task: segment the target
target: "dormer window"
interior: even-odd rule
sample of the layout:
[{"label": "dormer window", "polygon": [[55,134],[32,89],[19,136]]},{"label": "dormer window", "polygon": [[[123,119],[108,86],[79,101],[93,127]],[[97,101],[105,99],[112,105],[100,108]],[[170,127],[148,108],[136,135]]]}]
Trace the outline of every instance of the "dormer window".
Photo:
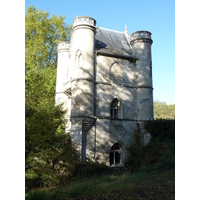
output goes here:
[{"label": "dormer window", "polygon": [[122,41],[123,46],[124,45],[127,45],[126,41]]},{"label": "dormer window", "polygon": [[118,106],[119,102],[117,98],[113,99],[113,101],[111,102],[110,109],[110,118],[113,119],[118,119],[118,114],[119,104]]}]

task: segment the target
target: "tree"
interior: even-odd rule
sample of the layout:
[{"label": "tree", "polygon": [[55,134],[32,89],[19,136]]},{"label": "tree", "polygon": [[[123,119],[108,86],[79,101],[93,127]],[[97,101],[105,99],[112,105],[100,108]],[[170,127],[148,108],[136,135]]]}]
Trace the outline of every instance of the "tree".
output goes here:
[{"label": "tree", "polygon": [[57,46],[59,42],[69,40],[71,32],[71,25],[67,26],[64,21],[64,17],[58,17],[54,15],[50,18],[48,13],[37,9],[32,6],[27,9],[25,16],[25,162],[26,176],[29,177],[31,176],[39,180],[38,184],[47,185],[58,183],[58,171],[62,169],[58,165],[59,161],[62,161],[62,166],[68,167],[68,172],[70,172],[71,166],[73,169],[73,159],[75,154],[71,142],[69,134],[65,134],[65,126],[66,122],[64,119],[65,111],[61,110],[61,105],[56,107],[55,106],[56,69],[57,57]]},{"label": "tree", "polygon": [[165,102],[155,101],[154,104],[154,119],[175,119],[175,104],[171,105],[167,105]]},{"label": "tree", "polygon": [[57,51],[56,53],[58,43],[62,41],[70,40],[71,33],[72,27],[71,25],[67,26],[64,21],[65,17],[62,16],[58,17],[54,15],[50,18],[49,16],[50,14],[41,10],[38,11],[35,7],[31,6],[27,10],[25,17],[25,66],[27,70],[37,67],[38,68],[43,68],[47,67],[56,68],[57,60]]}]

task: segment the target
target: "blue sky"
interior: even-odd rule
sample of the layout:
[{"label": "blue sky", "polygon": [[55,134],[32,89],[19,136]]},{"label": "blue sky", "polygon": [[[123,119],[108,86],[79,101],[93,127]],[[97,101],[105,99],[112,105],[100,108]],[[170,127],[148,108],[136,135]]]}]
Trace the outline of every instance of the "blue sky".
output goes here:
[{"label": "blue sky", "polygon": [[97,26],[120,31],[124,31],[126,23],[130,35],[134,32],[140,30],[147,30],[151,32],[153,41],[152,48],[153,85],[154,91],[154,101],[157,100],[171,104],[175,104],[175,0],[160,1],[156,0],[141,0],[143,1],[135,0],[104,0],[98,1],[86,0],[82,1],[78,0],[69,1],[65,0],[25,0],[25,12],[28,7],[32,5],[37,8],[48,12],[52,14],[66,16],[65,20],[66,24],[72,24],[74,19],[77,16],[86,15],[95,18],[97,22]]}]

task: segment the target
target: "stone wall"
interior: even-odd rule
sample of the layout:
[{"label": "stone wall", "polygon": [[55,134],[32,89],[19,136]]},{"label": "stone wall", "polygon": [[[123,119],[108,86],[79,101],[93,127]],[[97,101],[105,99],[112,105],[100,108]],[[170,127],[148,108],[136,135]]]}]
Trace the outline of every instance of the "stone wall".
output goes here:
[{"label": "stone wall", "polygon": [[[139,31],[132,34],[130,40],[132,51],[132,55],[126,57],[122,55],[117,57],[111,56],[107,56],[95,50],[95,43],[96,21],[90,17],[76,17],[74,21],[71,40],[70,44],[66,43],[60,43],[58,47],[58,64],[56,94],[56,104],[64,102],[63,109],[66,109],[66,118],[69,120],[65,131],[70,131],[72,140],[74,142],[82,160],[90,159],[105,163],[109,165],[111,156],[110,151],[114,144],[118,143],[121,147],[120,152],[121,159],[123,164],[127,155],[126,147],[134,142],[134,130],[136,130],[138,123],[141,130],[141,138],[142,144],[147,144],[150,139],[150,135],[144,131],[144,120],[153,119],[153,99],[152,76],[151,43],[152,45],[151,33],[147,31]],[[118,119],[111,119],[110,113],[111,103],[116,97],[118,101]],[[136,63],[135,57],[138,59]]]}]

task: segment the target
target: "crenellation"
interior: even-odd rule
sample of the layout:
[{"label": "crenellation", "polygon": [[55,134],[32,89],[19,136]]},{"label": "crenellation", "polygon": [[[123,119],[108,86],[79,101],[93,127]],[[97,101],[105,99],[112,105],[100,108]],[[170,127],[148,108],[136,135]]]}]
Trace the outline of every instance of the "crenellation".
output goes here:
[{"label": "crenellation", "polygon": [[60,42],[58,45],[58,50],[57,51],[64,49],[69,50],[70,48],[70,43],[67,41],[63,42]]},{"label": "crenellation", "polygon": [[131,36],[131,40],[137,39],[140,38],[146,38],[151,39],[151,32],[143,30],[142,31],[138,31],[133,33]]},{"label": "crenellation", "polygon": [[87,16],[79,16],[81,17],[77,17],[74,19],[73,26],[74,27],[77,25],[82,25],[83,23],[83,25],[87,24],[95,26],[96,24],[96,20],[94,18]]}]

